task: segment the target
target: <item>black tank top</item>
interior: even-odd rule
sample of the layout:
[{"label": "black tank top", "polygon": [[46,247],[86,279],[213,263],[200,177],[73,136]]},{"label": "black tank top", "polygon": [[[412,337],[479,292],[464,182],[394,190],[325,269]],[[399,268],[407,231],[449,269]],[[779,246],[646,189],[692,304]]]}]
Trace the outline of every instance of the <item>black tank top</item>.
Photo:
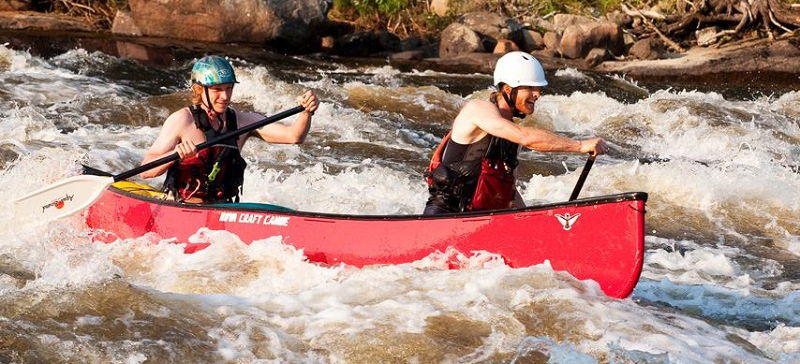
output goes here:
[{"label": "black tank top", "polygon": [[448,141],[443,152],[442,151],[441,163],[447,165],[451,165],[452,163],[472,161],[481,159],[485,156],[491,140],[491,135],[488,134],[479,140],[471,144],[461,144],[454,141],[451,137]]}]

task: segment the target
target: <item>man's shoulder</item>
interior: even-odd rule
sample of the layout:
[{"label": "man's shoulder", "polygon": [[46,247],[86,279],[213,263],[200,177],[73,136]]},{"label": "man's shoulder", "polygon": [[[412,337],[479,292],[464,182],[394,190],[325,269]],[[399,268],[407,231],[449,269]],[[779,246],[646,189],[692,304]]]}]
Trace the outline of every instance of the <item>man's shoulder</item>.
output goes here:
[{"label": "man's shoulder", "polygon": [[477,108],[482,109],[492,109],[497,107],[494,104],[489,101],[481,99],[473,99],[465,103],[462,109],[468,109],[466,108],[475,109]]},{"label": "man's shoulder", "polygon": [[177,110],[170,114],[166,121],[171,122],[169,121],[178,123],[183,122],[193,122],[193,117],[188,107],[184,107]]},{"label": "man's shoulder", "polygon": [[240,126],[248,125],[261,120],[265,118],[262,114],[250,111],[243,111],[233,110],[236,112],[237,122]]},{"label": "man's shoulder", "polygon": [[471,120],[476,117],[480,118],[484,118],[490,115],[497,114],[497,107],[492,103],[488,101],[478,99],[474,99],[469,101],[463,106],[456,119],[466,119]]}]

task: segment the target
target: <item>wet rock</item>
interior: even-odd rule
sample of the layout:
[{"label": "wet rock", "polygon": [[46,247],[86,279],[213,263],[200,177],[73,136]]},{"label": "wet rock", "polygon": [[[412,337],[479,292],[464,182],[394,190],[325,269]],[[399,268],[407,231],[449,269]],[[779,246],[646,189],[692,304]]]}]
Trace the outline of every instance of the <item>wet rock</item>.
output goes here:
[{"label": "wet rock", "polygon": [[122,11],[118,11],[115,16],[112,26],[111,31],[115,34],[135,36],[141,36],[142,34],[141,30],[136,26],[135,22],[128,12]]},{"label": "wet rock", "polygon": [[485,49],[478,34],[463,24],[459,23],[452,23],[443,31],[440,38],[439,57],[444,58],[450,58],[470,53],[481,52]]},{"label": "wet rock", "polygon": [[800,48],[789,40],[782,40],[774,42],[763,40],[753,40],[722,48],[712,48],[698,47],[692,48],[678,57],[667,57],[657,60],[643,62],[636,60],[604,62],[597,67],[597,71],[625,73],[632,77],[666,78],[671,79],[677,76],[694,78],[700,75],[743,74],[757,74],[765,72],[778,73],[785,73],[793,78],[800,67]]},{"label": "wet rock", "polygon": [[518,44],[522,43],[522,33],[523,27],[516,20],[502,16],[498,14],[486,12],[471,12],[463,15],[459,18],[459,22],[463,24],[480,36],[484,49],[493,50],[499,39],[508,39]]},{"label": "wet rock", "polygon": [[332,52],[340,56],[363,57],[377,55],[382,52],[393,52],[399,50],[399,39],[390,33],[384,31],[380,33],[367,32],[363,32],[346,35],[335,40],[335,45]]},{"label": "wet rock", "polygon": [[298,46],[307,45],[309,39],[315,35],[314,31],[325,21],[329,5],[326,0],[163,0],[156,1],[143,0],[129,0],[130,15],[136,25],[145,36],[150,36],[183,39],[211,42],[232,42],[263,43],[275,41]]},{"label": "wet rock", "polygon": [[424,58],[434,58],[439,57],[439,51],[440,47],[439,43],[429,43],[431,44],[426,44],[421,47],[420,49],[424,54]]},{"label": "wet rock", "polygon": [[585,24],[586,25],[591,24],[596,22],[592,19],[579,15],[565,14],[556,14],[553,18],[553,23],[556,29],[561,31],[565,31],[568,27],[572,26]]},{"label": "wet rock", "polygon": [[416,36],[411,36],[400,41],[400,51],[409,51],[416,50],[422,47],[424,43],[420,37]]},{"label": "wet rock", "polygon": [[605,48],[612,54],[618,56],[623,55],[625,51],[625,44],[622,30],[618,25],[610,23],[598,23],[598,25],[592,28],[589,33],[588,40],[591,47],[598,48]]},{"label": "wet rock", "polygon": [[504,54],[513,51],[520,51],[519,47],[512,41],[507,39],[499,39],[493,51],[494,54]]},{"label": "wet rock", "polygon": [[434,59],[433,61],[442,66],[447,67],[449,66],[459,70],[461,72],[477,72],[490,74],[501,55],[490,53],[469,53],[450,58],[446,58]]},{"label": "wet rock", "polygon": [[537,17],[531,17],[526,20],[527,28],[542,32],[546,32],[550,31],[557,32],[556,26],[551,22],[545,19]]},{"label": "wet rock", "polygon": [[647,38],[635,42],[628,52],[629,55],[636,58],[646,60],[651,60],[660,59],[666,50],[664,44],[661,40],[654,38]]},{"label": "wet rock", "polygon": [[560,43],[561,37],[558,33],[554,32],[546,32],[543,37],[544,44],[546,49],[551,50],[558,52],[559,47]]},{"label": "wet rock", "polygon": [[571,25],[565,29],[559,44],[559,52],[566,57],[576,59],[585,57],[592,48],[604,48],[609,50],[613,55],[622,55],[625,49],[623,33],[620,27],[611,23],[592,23],[588,24]]},{"label": "wet rock", "polygon": [[588,43],[582,29],[576,25],[571,25],[565,29],[558,46],[559,52],[568,58],[576,59],[584,56],[588,50]]},{"label": "wet rock", "polygon": [[613,59],[613,57],[607,49],[603,48],[592,48],[584,59],[585,63],[587,67],[592,68],[607,60]]},{"label": "wet rock", "polygon": [[424,58],[425,52],[421,50],[414,50],[410,51],[405,51],[393,54],[390,57],[390,59],[395,60],[420,60]]},{"label": "wet rock", "polygon": [[89,32],[94,30],[92,26],[82,20],[55,14],[48,14],[33,12],[0,12],[0,29],[9,30],[24,30],[47,31],[66,31]]},{"label": "wet rock", "polygon": [[521,46],[522,50],[528,52],[545,48],[545,44],[543,36],[539,32],[532,30],[524,30],[522,34],[523,34],[523,40]]},{"label": "wet rock", "polygon": [[379,44],[383,50],[392,52],[396,52],[401,50],[401,41],[398,36],[394,34],[387,31],[382,31],[378,33],[378,40]]},{"label": "wet rock", "polygon": [[541,51],[542,54],[548,57],[554,58],[557,57],[561,57],[561,55],[557,49],[544,49],[546,50]]}]

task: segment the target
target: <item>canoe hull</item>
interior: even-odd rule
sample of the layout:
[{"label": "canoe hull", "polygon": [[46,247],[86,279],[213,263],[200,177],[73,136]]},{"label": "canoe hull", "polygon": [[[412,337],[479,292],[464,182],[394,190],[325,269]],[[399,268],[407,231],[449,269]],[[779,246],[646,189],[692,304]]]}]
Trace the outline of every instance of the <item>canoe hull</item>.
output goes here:
[{"label": "canoe hull", "polygon": [[373,264],[398,264],[416,261],[436,252],[444,252],[453,249],[468,255],[476,251],[486,251],[500,255],[510,267],[525,267],[549,261],[554,270],[565,270],[578,279],[594,279],[608,296],[623,298],[630,294],[639,278],[643,262],[644,216],[647,195],[641,192],[624,194],[486,213],[431,216],[413,215],[401,216],[345,215],[322,214],[290,211],[268,211],[252,208],[202,206],[178,204],[150,199],[111,187],[87,211],[87,223],[90,228],[101,230],[111,238],[132,238],[154,233],[163,239],[173,238],[191,252],[204,248],[208,243],[190,243],[188,238],[202,228],[231,231],[246,243],[274,236],[282,236],[283,242],[303,250],[310,261],[328,264],[343,263],[360,267]]}]

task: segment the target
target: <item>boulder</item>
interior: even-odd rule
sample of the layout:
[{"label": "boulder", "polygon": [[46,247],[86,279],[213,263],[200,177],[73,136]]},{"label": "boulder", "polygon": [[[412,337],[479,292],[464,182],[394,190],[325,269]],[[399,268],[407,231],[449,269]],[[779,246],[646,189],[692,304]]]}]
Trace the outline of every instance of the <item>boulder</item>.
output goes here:
[{"label": "boulder", "polygon": [[569,25],[564,31],[559,44],[559,52],[566,57],[573,59],[581,58],[586,55],[589,49],[587,40],[582,29],[576,25]]},{"label": "boulder", "polygon": [[557,32],[558,30],[555,25],[551,22],[545,19],[538,17],[530,17],[526,19],[526,23],[527,28],[533,29],[539,31],[546,32],[550,31]]},{"label": "boulder", "polygon": [[494,54],[504,54],[513,51],[520,51],[519,47],[513,42],[507,39],[499,39],[493,51]]},{"label": "boulder", "polygon": [[536,31],[527,29],[523,31],[523,40],[521,46],[522,49],[527,52],[530,52],[534,50],[539,50],[544,48],[545,44],[544,39],[542,35]]},{"label": "boulder", "polygon": [[400,41],[400,51],[410,51],[417,50],[422,47],[424,43],[422,38],[418,36],[410,36]]},{"label": "boulder", "polygon": [[146,36],[183,39],[210,42],[230,42],[263,43],[276,41],[298,46],[307,45],[309,40],[315,36],[315,31],[326,19],[329,3],[325,0],[129,0],[130,14],[134,24]]},{"label": "boulder", "polygon": [[588,37],[588,43],[593,48],[606,48],[612,55],[619,56],[625,54],[625,46],[624,33],[621,27],[615,24],[606,22],[604,23],[598,23],[589,30]]},{"label": "boulder", "polygon": [[595,23],[593,19],[578,15],[566,14],[556,14],[553,18],[553,23],[557,31],[565,31],[569,27],[575,25],[585,25]]},{"label": "boulder", "polygon": [[334,45],[333,53],[343,56],[356,57],[364,57],[378,54],[382,52],[391,52],[398,51],[400,46],[400,40],[393,34],[384,31],[379,33],[369,32],[362,32],[350,34],[344,36],[336,39]]},{"label": "boulder", "polygon": [[571,25],[566,28],[559,43],[559,50],[562,55],[568,58],[577,59],[585,57],[592,48],[604,48],[615,55],[622,55],[625,50],[625,44],[622,30],[617,24],[595,22],[595,23]]},{"label": "boulder", "polygon": [[112,26],[111,31],[115,34],[135,36],[142,36],[142,31],[138,27],[133,19],[128,12],[123,11],[119,10],[116,14]]},{"label": "boulder", "polygon": [[522,43],[522,36],[523,27],[516,20],[502,16],[498,14],[487,12],[471,12],[463,15],[459,18],[458,22],[464,25],[479,35],[485,49],[493,49],[499,39],[508,39],[518,44]]},{"label": "boulder", "polygon": [[557,51],[558,53],[561,37],[558,33],[554,32],[546,32],[543,37],[543,41],[546,49]]},{"label": "boulder", "polygon": [[465,25],[457,22],[451,24],[445,28],[440,37],[439,53],[439,57],[444,58],[450,58],[466,54],[484,51],[484,47],[478,34]]},{"label": "boulder", "polygon": [[656,38],[646,38],[635,42],[629,51],[629,55],[636,58],[646,60],[653,60],[660,59],[666,50],[663,42]]},{"label": "boulder", "polygon": [[586,66],[592,68],[607,60],[613,59],[613,57],[606,48],[594,48],[590,50],[584,59]]}]

